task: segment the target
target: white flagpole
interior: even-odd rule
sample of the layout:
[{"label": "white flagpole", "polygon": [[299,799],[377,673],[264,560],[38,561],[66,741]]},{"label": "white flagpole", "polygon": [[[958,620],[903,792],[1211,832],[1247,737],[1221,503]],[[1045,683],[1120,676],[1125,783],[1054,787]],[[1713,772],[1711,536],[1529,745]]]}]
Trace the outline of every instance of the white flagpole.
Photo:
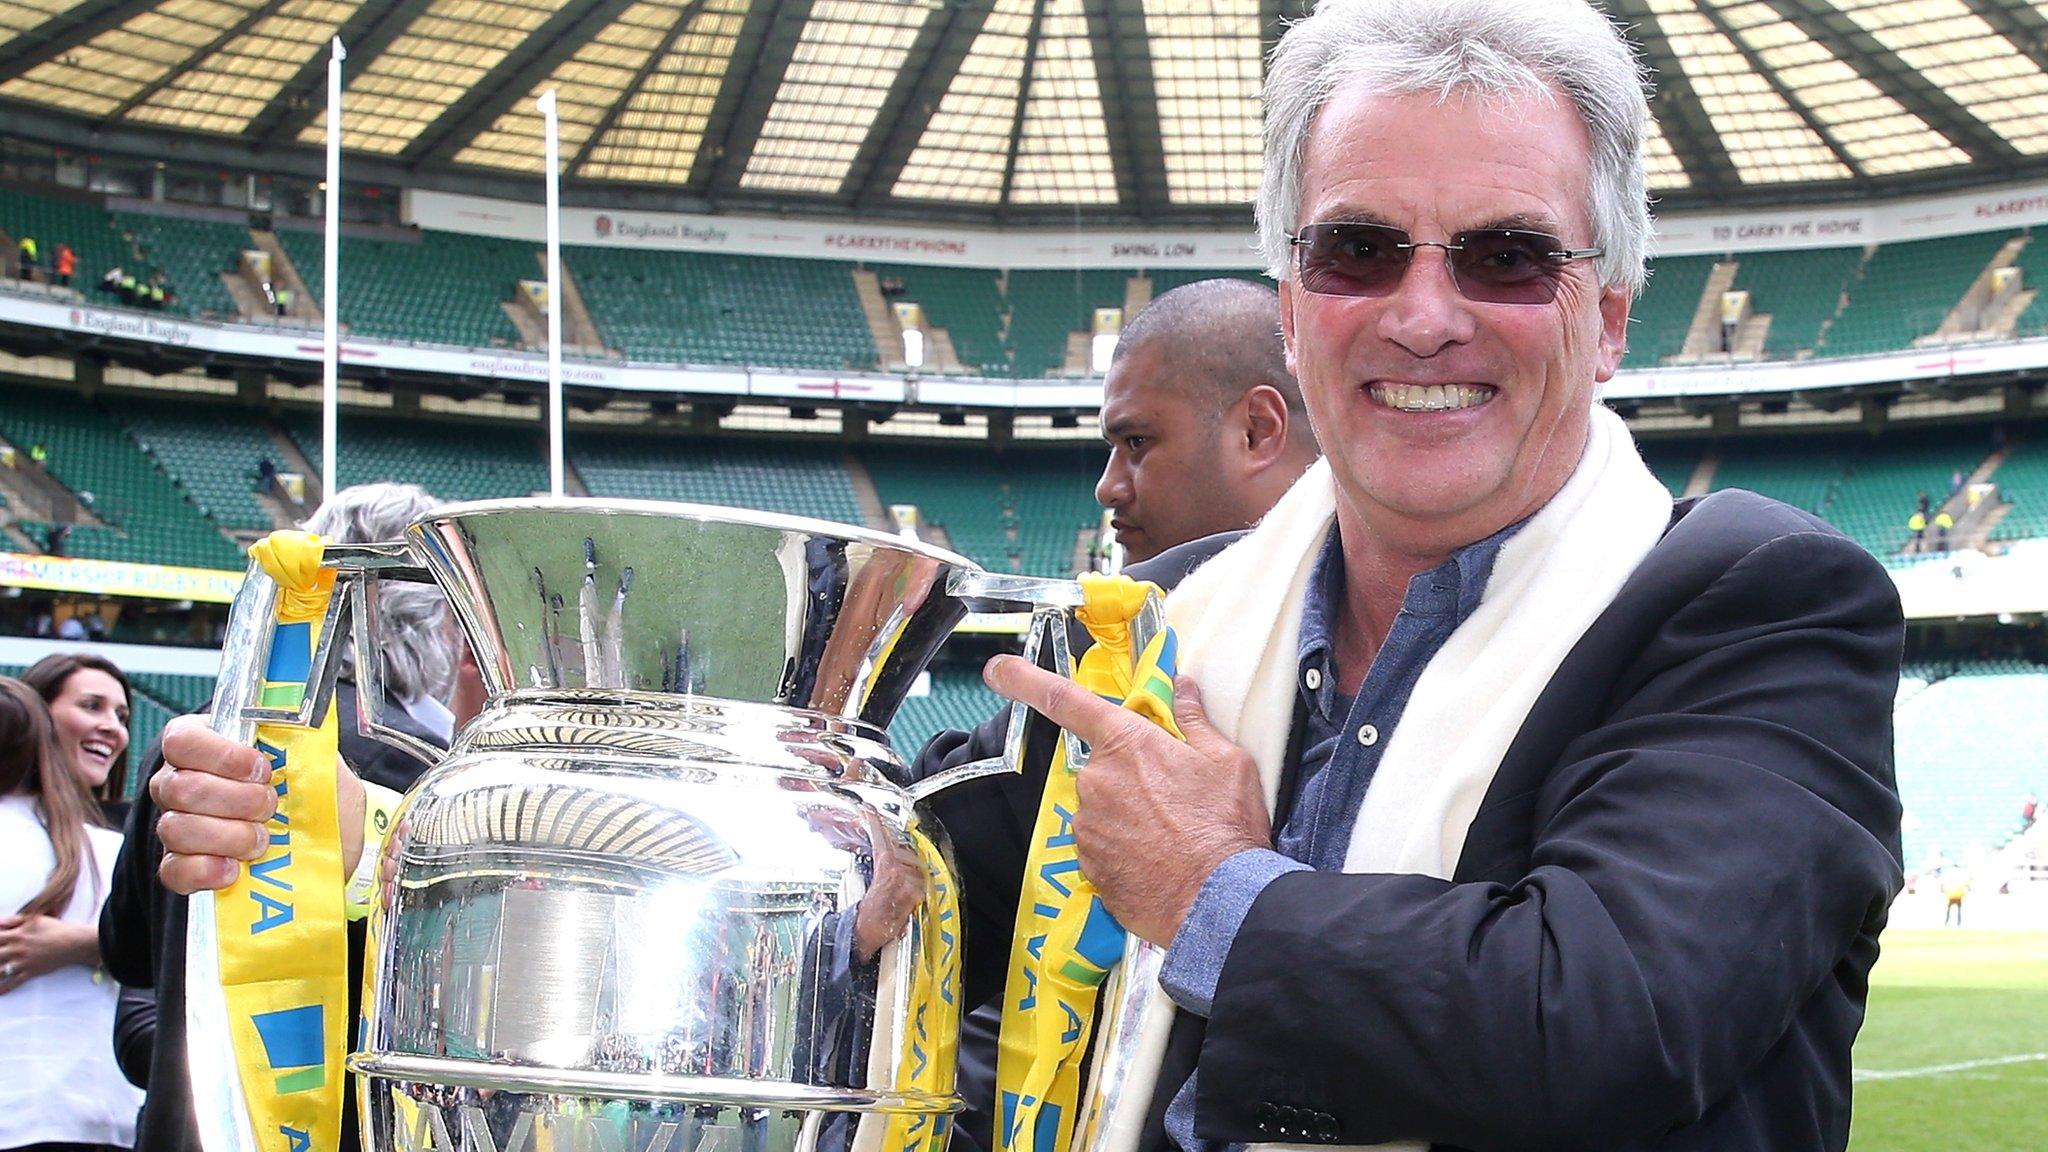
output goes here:
[{"label": "white flagpole", "polygon": [[332,40],[328,76],[326,135],[326,185],[324,198],[325,230],[323,301],[322,482],[323,501],[335,492],[338,431],[338,263],[342,81],[342,62],[346,55],[341,40],[337,37]]},{"label": "white flagpole", "polygon": [[559,161],[558,118],[555,89],[550,88],[539,97],[537,103],[544,117],[546,220],[547,363],[547,407],[549,426],[549,458],[550,494],[558,498],[564,496],[564,415],[563,411],[560,236],[559,231]]}]

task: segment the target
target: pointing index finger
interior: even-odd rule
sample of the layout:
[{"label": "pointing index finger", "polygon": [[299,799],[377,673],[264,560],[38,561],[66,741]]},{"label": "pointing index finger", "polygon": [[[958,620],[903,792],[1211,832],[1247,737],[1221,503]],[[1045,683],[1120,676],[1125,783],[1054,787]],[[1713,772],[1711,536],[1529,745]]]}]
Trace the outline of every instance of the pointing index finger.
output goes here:
[{"label": "pointing index finger", "polygon": [[1002,655],[990,660],[984,671],[984,679],[990,688],[1006,698],[1025,704],[1092,745],[1099,744],[1127,719],[1130,714],[1065,678],[1040,668],[1018,656]]}]

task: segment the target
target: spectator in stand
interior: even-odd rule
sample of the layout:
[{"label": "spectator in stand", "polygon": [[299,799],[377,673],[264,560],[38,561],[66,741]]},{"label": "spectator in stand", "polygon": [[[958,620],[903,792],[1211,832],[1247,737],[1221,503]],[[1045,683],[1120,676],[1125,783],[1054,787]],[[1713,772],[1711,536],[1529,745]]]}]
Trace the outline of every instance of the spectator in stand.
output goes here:
[{"label": "spectator in stand", "polygon": [[2038,797],[2030,792],[2023,801],[2021,816],[2022,820],[2021,829],[2023,833],[2031,828],[2037,820]]},{"label": "spectator in stand", "polygon": [[110,1044],[118,987],[100,972],[94,923],[108,890],[121,836],[108,827],[81,779],[63,759],[51,715],[34,689],[16,679],[0,677],[0,906],[15,911],[0,920],[0,1148],[50,1150],[128,1148],[134,1144],[136,1111],[143,1097],[117,1071]]},{"label": "spectator in stand", "polygon": [[[20,678],[40,695],[51,713],[61,756],[92,792],[111,823],[116,826],[126,818],[132,691],[127,677],[113,661],[94,653],[51,653],[25,670]],[[86,615],[85,631],[91,636],[96,614],[74,614],[73,620]]]},{"label": "spectator in stand", "polygon": [[54,254],[54,265],[55,283],[68,288],[76,271],[77,256],[68,244],[60,242]]},{"label": "spectator in stand", "polygon": [[1923,511],[1916,511],[1908,517],[1907,525],[1910,535],[1910,544],[1909,551],[1919,551],[1919,546],[1923,543],[1928,524],[1928,517]]},{"label": "spectator in stand", "polygon": [[1949,534],[1954,525],[1954,519],[1945,508],[1936,512],[1932,522],[1935,534],[1934,543],[1936,552],[1949,552]]},{"label": "spectator in stand", "polygon": [[123,283],[127,276],[122,266],[116,265],[105,272],[100,281],[99,286],[101,291],[110,295],[121,296],[123,289]]},{"label": "spectator in stand", "polygon": [[39,250],[36,240],[29,236],[22,236],[17,245],[18,267],[18,275],[21,280],[33,282],[36,278],[36,270],[39,260]]}]

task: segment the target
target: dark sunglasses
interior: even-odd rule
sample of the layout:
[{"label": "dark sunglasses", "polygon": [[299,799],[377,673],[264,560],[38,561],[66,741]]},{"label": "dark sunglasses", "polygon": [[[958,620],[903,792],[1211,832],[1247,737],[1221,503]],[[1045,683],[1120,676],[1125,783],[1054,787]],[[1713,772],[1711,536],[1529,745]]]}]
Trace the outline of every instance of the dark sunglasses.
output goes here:
[{"label": "dark sunglasses", "polygon": [[1432,247],[1444,250],[1456,289],[1469,301],[1493,304],[1539,305],[1553,303],[1565,263],[1603,255],[1600,247],[1566,248],[1559,238],[1541,232],[1508,228],[1473,229],[1458,233],[1447,243],[1413,241],[1405,230],[1360,221],[1306,224],[1289,242],[1297,251],[1298,280],[1304,290],[1320,295],[1350,297],[1382,297],[1394,293],[1418,248]]}]

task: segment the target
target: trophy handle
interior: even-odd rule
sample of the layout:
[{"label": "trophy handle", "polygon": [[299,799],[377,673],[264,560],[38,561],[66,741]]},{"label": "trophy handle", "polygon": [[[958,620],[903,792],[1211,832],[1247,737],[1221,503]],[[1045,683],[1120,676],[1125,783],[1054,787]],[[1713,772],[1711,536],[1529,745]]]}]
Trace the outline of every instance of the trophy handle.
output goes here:
[{"label": "trophy handle", "polygon": [[[345,612],[351,616],[351,635],[358,653],[375,655],[375,587],[380,578],[432,583],[406,543],[331,545],[323,550],[323,566],[337,569],[336,585],[311,662],[308,690],[296,708],[263,707],[259,703],[275,625],[279,585],[252,559],[230,609],[210,723],[211,730],[245,746],[253,742],[259,721],[312,727],[331,704],[340,665],[340,623]],[[238,1070],[220,967],[214,893],[206,890],[189,897],[186,940],[186,1018],[195,1122],[205,1152],[260,1152]],[[439,749],[376,722],[376,704],[383,699],[381,665],[374,657],[357,659],[358,727],[361,734],[396,745],[430,763],[443,755]]]},{"label": "trophy handle", "polygon": [[[966,603],[972,611],[993,612],[1032,611],[1032,618],[1022,655],[1025,659],[1071,680],[1075,666],[1068,633],[1073,611],[1086,599],[1078,582],[958,569],[949,576],[947,593]],[[1025,734],[1031,710],[1022,702],[1011,703],[1003,754],[964,763],[914,783],[907,791],[918,802],[946,789],[971,780],[1024,771]],[[1132,623],[1133,654],[1140,653],[1167,624],[1162,599],[1151,594]],[[1089,752],[1085,743],[1064,729],[1056,729],[1069,764],[1077,770],[1086,764]]]}]

